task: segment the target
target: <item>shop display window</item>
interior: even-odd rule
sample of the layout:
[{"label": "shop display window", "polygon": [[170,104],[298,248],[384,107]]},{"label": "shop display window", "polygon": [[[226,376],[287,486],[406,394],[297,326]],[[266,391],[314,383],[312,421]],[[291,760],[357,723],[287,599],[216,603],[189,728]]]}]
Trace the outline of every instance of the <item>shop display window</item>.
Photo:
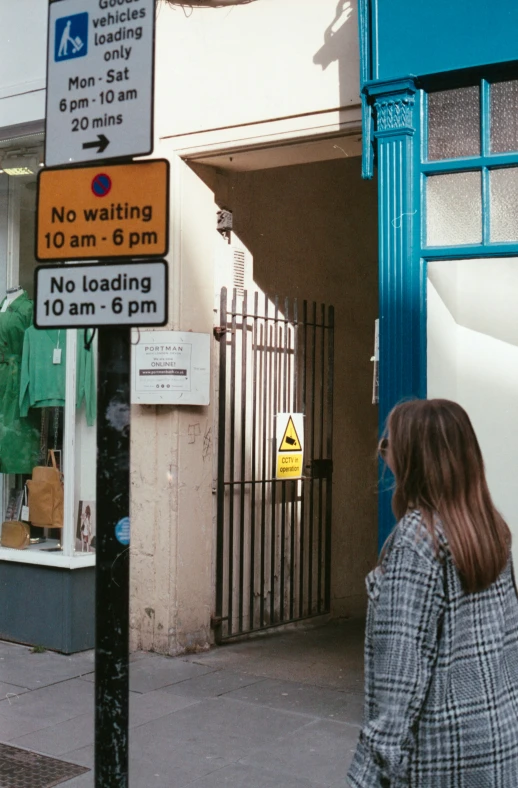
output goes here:
[{"label": "shop display window", "polygon": [[514,558],[518,563],[518,511],[515,498],[516,450],[518,423],[515,404],[518,396],[518,325],[515,315],[518,278],[518,81],[482,79],[475,85],[434,92],[424,96],[425,141],[420,169],[423,186],[422,260],[426,278],[426,346],[427,351],[426,384],[428,397],[442,397],[459,402],[469,414],[481,445],[490,492],[513,532]]},{"label": "shop display window", "polygon": [[95,562],[96,522],[95,487],[96,465],[96,344],[91,330],[37,330],[33,324],[34,299],[36,183],[37,174],[43,155],[43,135],[33,136],[0,143],[0,500],[1,512],[0,559],[58,566],[85,566]]},{"label": "shop display window", "polygon": [[518,289],[518,257],[486,258],[429,261],[427,268],[427,397],[441,397],[459,402],[467,411],[472,421],[481,446],[491,495],[513,532],[514,556],[518,562],[518,508],[516,504],[516,486],[518,427],[518,324],[516,320],[516,293]]}]

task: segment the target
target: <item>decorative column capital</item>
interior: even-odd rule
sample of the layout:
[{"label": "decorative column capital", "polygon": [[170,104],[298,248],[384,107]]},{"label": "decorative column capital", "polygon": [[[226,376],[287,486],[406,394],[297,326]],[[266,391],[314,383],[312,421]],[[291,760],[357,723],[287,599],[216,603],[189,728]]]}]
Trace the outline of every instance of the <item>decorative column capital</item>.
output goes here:
[{"label": "decorative column capital", "polygon": [[406,97],[386,97],[377,99],[374,104],[376,111],[376,130],[380,131],[399,130],[405,128],[413,128],[413,112],[415,101],[414,96],[408,96]]},{"label": "decorative column capital", "polygon": [[403,130],[409,130],[414,131],[415,127],[413,117],[417,88],[413,79],[407,79],[395,81],[371,83],[365,86],[365,92],[374,106],[376,114],[376,134],[380,132],[397,132]]}]

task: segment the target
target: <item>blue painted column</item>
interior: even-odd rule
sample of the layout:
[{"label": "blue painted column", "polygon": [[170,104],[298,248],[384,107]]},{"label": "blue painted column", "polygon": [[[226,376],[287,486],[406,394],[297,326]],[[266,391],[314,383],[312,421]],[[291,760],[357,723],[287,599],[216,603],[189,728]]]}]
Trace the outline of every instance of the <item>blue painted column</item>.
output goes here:
[{"label": "blue painted column", "polygon": [[[379,200],[379,244],[380,394],[379,407],[380,431],[384,428],[386,418],[392,406],[405,397],[422,396],[425,342],[423,338],[424,314],[422,307],[424,293],[419,252],[420,203],[419,183],[416,179],[419,138],[418,111],[416,104],[417,89],[412,79],[407,79],[395,82],[370,84],[365,89],[374,108]],[[379,542],[381,547],[394,522],[390,506],[390,475],[385,472],[381,478],[379,502]]]}]

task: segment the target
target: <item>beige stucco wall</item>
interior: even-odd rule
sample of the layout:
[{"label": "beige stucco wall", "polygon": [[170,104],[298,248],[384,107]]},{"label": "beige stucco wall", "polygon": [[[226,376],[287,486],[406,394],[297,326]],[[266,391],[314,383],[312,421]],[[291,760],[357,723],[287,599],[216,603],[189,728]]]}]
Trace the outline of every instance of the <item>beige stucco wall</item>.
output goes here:
[{"label": "beige stucco wall", "polygon": [[[374,452],[377,416],[370,402],[372,378],[371,357],[377,294],[374,185],[360,181],[360,158],[347,160],[342,143],[335,148],[329,135],[359,133],[357,19],[356,0],[337,6],[336,0],[261,0],[231,9],[181,9],[158,4],[154,154],[171,160],[170,328],[212,333],[217,209],[225,189],[231,193],[238,233],[253,253],[258,286],[270,292],[333,302],[337,310],[335,496],[333,567],[333,613],[356,614],[363,611],[363,576],[374,560],[376,537]],[[214,610],[214,411],[217,401],[213,390],[210,408],[134,406],[132,417],[132,531],[131,646],[172,653],[204,647],[211,639],[210,618]],[[219,168],[186,163],[239,150],[246,158],[248,150],[318,140],[328,141],[335,161],[222,176]],[[312,161],[312,150],[302,150],[302,159]]]},{"label": "beige stucco wall", "polygon": [[[132,410],[132,500],[131,647],[171,653],[194,649],[210,640],[210,617],[213,610],[213,566],[212,425],[213,401],[209,407],[181,406],[134,406]],[[163,151],[172,159],[172,172],[170,280],[170,322],[166,329],[212,333],[213,279],[213,233],[215,214],[213,194],[188,167],[169,151]]]},{"label": "beige stucco wall", "polygon": [[[160,2],[157,23],[156,95],[167,97],[166,101],[156,102],[156,131],[158,136],[179,136],[212,129],[233,128],[232,139],[239,137],[245,132],[237,127],[271,120],[325,112],[358,103],[359,72],[357,0],[337,3],[337,0],[258,0],[231,8],[175,8]],[[322,118],[313,120],[307,117],[306,127],[326,123]]]}]

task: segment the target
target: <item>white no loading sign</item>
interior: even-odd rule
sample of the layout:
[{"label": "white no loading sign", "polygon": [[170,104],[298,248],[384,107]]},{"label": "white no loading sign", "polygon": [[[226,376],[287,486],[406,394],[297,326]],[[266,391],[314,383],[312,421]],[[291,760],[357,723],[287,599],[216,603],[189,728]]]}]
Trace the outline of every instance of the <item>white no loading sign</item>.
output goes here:
[{"label": "white no loading sign", "polygon": [[56,0],[49,5],[45,163],[49,166],[103,159],[149,154],[153,147],[153,99],[155,0]]},{"label": "white no loading sign", "polygon": [[168,316],[168,266],[164,260],[153,261],[49,266],[39,266],[36,270],[35,324],[37,328],[76,328],[106,326],[164,326]]}]

